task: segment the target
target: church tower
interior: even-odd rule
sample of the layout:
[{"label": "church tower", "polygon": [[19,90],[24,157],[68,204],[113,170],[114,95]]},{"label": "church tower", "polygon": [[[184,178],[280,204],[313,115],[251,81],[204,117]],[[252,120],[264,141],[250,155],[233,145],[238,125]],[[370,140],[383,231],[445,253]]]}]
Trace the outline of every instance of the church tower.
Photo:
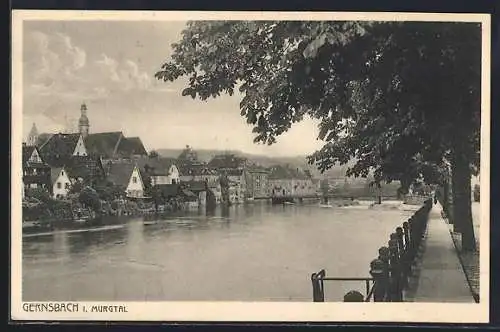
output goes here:
[{"label": "church tower", "polygon": [[30,146],[35,146],[37,142],[38,138],[38,131],[34,122],[33,125],[29,133],[27,140],[27,145]]},{"label": "church tower", "polygon": [[89,133],[89,120],[87,116],[87,108],[85,103],[84,102],[81,106],[81,115],[79,121],[79,131],[82,135],[85,138]]}]

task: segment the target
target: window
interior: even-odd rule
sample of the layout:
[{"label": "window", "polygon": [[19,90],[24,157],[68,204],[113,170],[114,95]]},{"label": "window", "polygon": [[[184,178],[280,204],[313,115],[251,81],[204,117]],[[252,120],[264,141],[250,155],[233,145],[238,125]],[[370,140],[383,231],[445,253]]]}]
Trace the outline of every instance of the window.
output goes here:
[{"label": "window", "polygon": [[70,183],[66,182],[65,185],[65,189],[70,189]]},{"label": "window", "polygon": [[61,171],[61,175],[64,175],[64,171]]},{"label": "window", "polygon": [[57,182],[57,188],[60,189],[61,189],[61,182]]},{"label": "window", "polygon": [[132,179],[133,184],[134,183],[137,183],[137,177],[134,176]]}]

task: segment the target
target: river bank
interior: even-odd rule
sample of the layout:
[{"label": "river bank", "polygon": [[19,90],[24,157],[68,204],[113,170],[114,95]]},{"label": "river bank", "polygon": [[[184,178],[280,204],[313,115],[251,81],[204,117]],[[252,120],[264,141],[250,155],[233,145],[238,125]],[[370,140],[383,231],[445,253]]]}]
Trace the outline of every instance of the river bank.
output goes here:
[{"label": "river bank", "polygon": [[[166,220],[186,217],[184,216],[212,215],[213,213],[204,209],[203,207],[188,207],[182,210],[157,212],[153,210],[143,210],[139,212],[115,216],[102,216],[92,219],[87,222],[76,222],[72,220],[60,220],[39,222],[39,226],[23,227],[23,237],[30,237],[39,236],[62,233],[64,232],[69,233],[91,231],[95,229],[100,229],[104,230],[108,227],[113,226],[124,225],[130,220],[139,218],[145,222]],[[346,199],[338,199],[329,201],[328,205],[322,205],[323,208],[343,208],[359,206],[362,207],[367,207],[372,203],[368,201],[361,201]],[[319,204],[319,199],[306,199],[301,202],[298,202],[291,205],[285,203],[285,206],[315,206]],[[242,204],[237,204],[237,206],[271,205],[271,200],[255,200]],[[217,209],[227,209],[219,205]]]}]

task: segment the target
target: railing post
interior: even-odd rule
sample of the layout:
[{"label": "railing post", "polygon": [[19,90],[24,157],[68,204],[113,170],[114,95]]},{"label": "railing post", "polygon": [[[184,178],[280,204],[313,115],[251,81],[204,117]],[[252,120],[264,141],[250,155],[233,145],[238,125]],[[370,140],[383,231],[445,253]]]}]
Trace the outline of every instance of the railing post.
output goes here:
[{"label": "railing post", "polygon": [[384,262],[380,259],[376,259],[371,262],[370,267],[370,275],[374,278],[373,291],[373,302],[384,302],[386,296],[387,288],[387,279],[385,271],[385,266]]},{"label": "railing post", "polygon": [[389,263],[390,261],[390,302],[402,302],[402,292],[400,278],[400,266],[398,254],[398,245],[396,239],[391,239],[389,242],[390,258]]},{"label": "railing post", "polygon": [[403,234],[405,241],[405,254],[404,267],[403,267],[405,275],[407,282],[412,273],[412,269],[411,253],[410,232],[409,227],[410,227],[407,221],[406,220],[403,224]]},{"label": "railing post", "polygon": [[414,216],[411,216],[408,220],[408,228],[410,241],[409,244],[409,258],[412,263],[415,257],[415,246],[416,248],[415,241],[416,233],[415,226],[415,220]]},{"label": "railing post", "polygon": [[408,252],[410,243],[409,224],[406,220],[403,224],[403,231],[405,246],[405,251]]},{"label": "railing post", "polygon": [[379,250],[379,255],[378,260],[380,260],[380,266],[383,272],[379,280],[380,284],[379,289],[379,301],[385,301],[385,302],[389,301],[389,294],[390,278],[389,269],[390,251],[388,247],[380,247]]},{"label": "railing post", "polygon": [[358,291],[352,290],[350,291],[344,295],[344,299],[343,302],[364,302],[364,296]]},{"label": "railing post", "polygon": [[396,229],[396,233],[399,246],[399,261],[400,273],[401,287],[405,289],[408,285],[407,264],[408,257],[404,242],[404,232],[402,227],[397,227]]},{"label": "railing post", "polygon": [[311,279],[313,290],[313,302],[324,302],[324,293],[323,282],[322,278],[323,278],[325,274],[324,270],[322,270],[318,273],[314,273],[311,275]]},{"label": "railing post", "polygon": [[316,273],[313,273],[311,276],[312,287],[313,291],[313,302],[319,302],[319,287]]}]

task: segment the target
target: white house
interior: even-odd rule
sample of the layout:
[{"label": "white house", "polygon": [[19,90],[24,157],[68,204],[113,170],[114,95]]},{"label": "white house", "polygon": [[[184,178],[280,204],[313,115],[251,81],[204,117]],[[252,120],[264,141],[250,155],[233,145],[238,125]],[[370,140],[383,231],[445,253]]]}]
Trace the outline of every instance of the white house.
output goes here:
[{"label": "white house", "polygon": [[83,136],[81,135],[80,134],[74,150],[73,152],[73,156],[87,156],[87,150],[84,143]]},{"label": "white house", "polygon": [[139,168],[136,164],[132,171],[126,190],[127,197],[136,198],[140,198],[144,197],[144,188],[145,190],[144,183]]},{"label": "white house", "polygon": [[52,194],[54,198],[62,198],[67,196],[71,187],[71,182],[69,177],[65,169],[66,168],[52,168],[51,171],[52,190]]},{"label": "white house", "polygon": [[165,173],[155,173],[151,174],[151,184],[152,186],[164,184],[178,184],[180,181],[180,176],[179,171],[176,165],[172,164]]}]

